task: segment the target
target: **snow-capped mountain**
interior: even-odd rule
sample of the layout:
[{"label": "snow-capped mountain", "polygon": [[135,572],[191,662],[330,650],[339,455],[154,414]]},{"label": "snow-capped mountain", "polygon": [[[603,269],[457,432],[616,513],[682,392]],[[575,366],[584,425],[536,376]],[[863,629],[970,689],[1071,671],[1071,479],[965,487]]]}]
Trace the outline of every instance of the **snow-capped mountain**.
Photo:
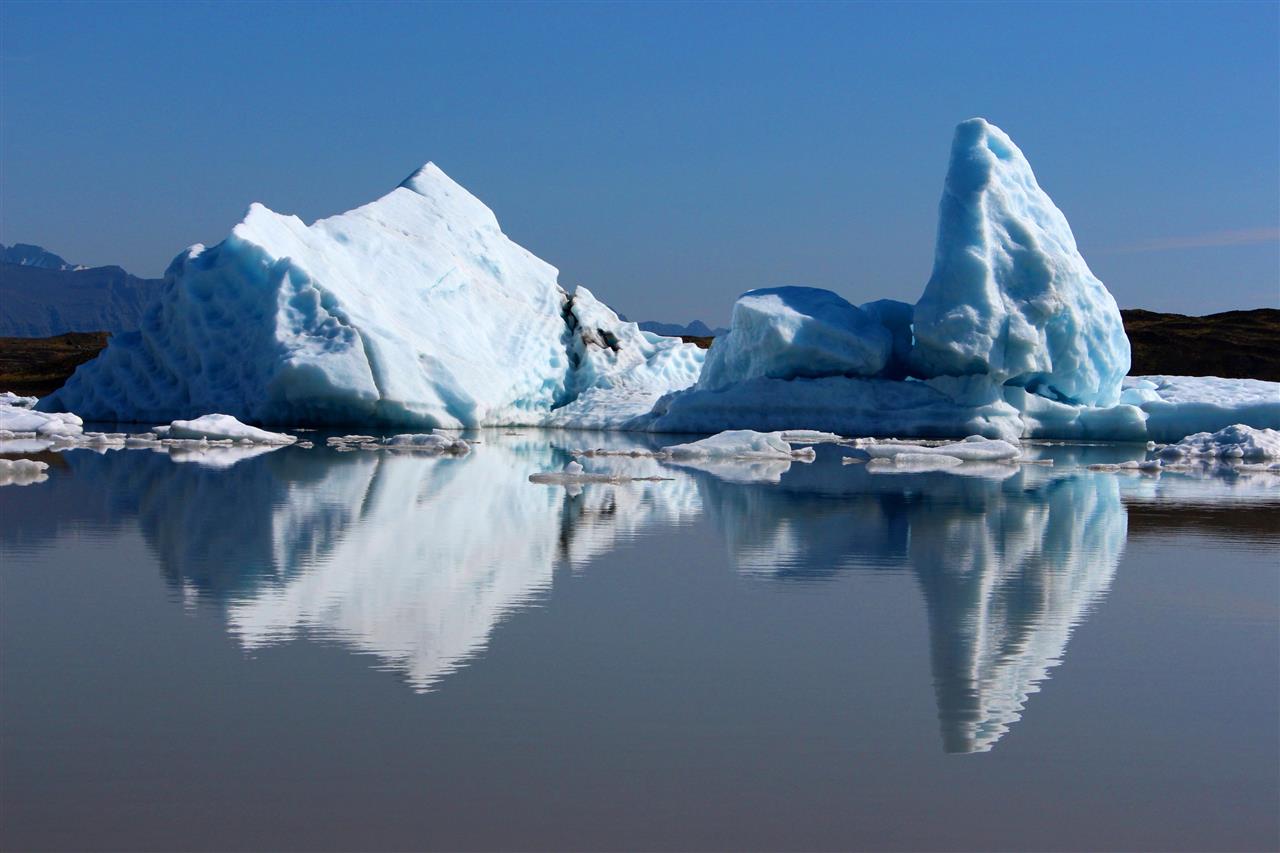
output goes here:
[{"label": "snow-capped mountain", "polygon": [[16,243],[11,246],[0,245],[0,263],[12,264],[56,270],[74,270],[87,269],[82,265],[70,264],[61,257],[37,245],[20,243]]}]

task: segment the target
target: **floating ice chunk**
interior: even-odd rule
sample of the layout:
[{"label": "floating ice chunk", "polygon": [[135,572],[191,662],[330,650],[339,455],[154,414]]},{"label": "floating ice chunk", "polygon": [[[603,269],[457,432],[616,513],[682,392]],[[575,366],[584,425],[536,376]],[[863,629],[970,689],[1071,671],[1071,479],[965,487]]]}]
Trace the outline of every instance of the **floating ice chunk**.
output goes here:
[{"label": "floating ice chunk", "polygon": [[175,420],[166,427],[160,427],[153,430],[157,435],[174,439],[245,440],[257,444],[293,444],[297,438],[288,434],[272,432],[244,424],[231,415],[221,414],[207,414],[191,420]]},{"label": "floating ice chunk", "polygon": [[47,436],[79,437],[83,432],[82,419],[77,415],[66,412],[41,412],[22,407],[0,404],[0,430],[13,433]]},{"label": "floating ice chunk", "polygon": [[368,435],[356,434],[349,434],[349,435],[329,437],[326,441],[327,445],[350,444],[358,444],[377,441],[377,437]]},{"label": "floating ice chunk", "polygon": [[1235,424],[1213,433],[1203,432],[1188,436],[1179,442],[1161,447],[1155,451],[1160,459],[1174,462],[1202,457],[1257,462],[1264,460],[1280,459],[1280,431],[1269,429],[1257,429],[1241,424]]},{"label": "floating ice chunk", "polygon": [[469,453],[471,449],[470,445],[465,439],[433,433],[425,434],[400,434],[392,436],[385,440],[384,444],[390,448],[410,450],[427,453],[456,455],[460,456]]},{"label": "floating ice chunk", "polygon": [[38,402],[38,398],[34,396],[24,396],[18,395],[12,392],[0,392],[0,405],[8,406],[16,408],[30,409]]},{"label": "floating ice chunk", "polygon": [[42,482],[48,479],[46,472],[49,464],[41,461],[25,459],[0,459],[0,486],[13,485],[29,485]]},{"label": "floating ice chunk", "polygon": [[794,451],[789,442],[783,439],[781,432],[764,433],[751,430],[729,430],[694,442],[664,447],[663,452],[673,460],[696,458],[773,459],[813,458],[814,454],[812,447]]},{"label": "floating ice chunk", "polygon": [[792,379],[800,377],[851,376],[875,376],[885,367],[893,347],[890,331],[870,315],[830,291],[805,287],[782,287],[748,291],[734,305],[730,332],[715,339],[696,386],[701,390],[715,390],[756,378]]},{"label": "floating ice chunk", "polygon": [[813,430],[801,429],[799,430],[784,430],[781,434],[782,439],[790,444],[813,444],[838,443],[845,441],[843,437],[835,433]]},{"label": "floating ice chunk", "polygon": [[986,438],[975,435],[959,442],[930,446],[894,441],[859,444],[859,448],[869,454],[872,459],[884,459],[896,461],[898,457],[905,456],[914,462],[924,457],[949,457],[961,462],[978,462],[1009,461],[1017,459],[1021,454],[1020,447],[1003,440]]},{"label": "floating ice chunk", "polygon": [[972,119],[957,126],[942,198],[933,273],[914,311],[912,364],[926,376],[983,374],[997,384],[1011,384],[1064,403],[1110,406],[1118,401],[1121,381],[1130,367],[1130,347],[1114,298],[1091,272],[1079,251],[1067,220],[1040,187],[1024,155],[1004,132],[981,119]]}]

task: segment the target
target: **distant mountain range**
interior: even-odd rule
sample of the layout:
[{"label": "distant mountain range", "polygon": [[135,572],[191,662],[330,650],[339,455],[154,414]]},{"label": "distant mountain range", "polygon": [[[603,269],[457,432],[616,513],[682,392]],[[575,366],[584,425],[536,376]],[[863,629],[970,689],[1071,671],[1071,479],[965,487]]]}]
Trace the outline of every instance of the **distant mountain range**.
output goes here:
[{"label": "distant mountain range", "polygon": [[0,337],[46,337],[71,332],[124,331],[138,328],[144,306],[152,291],[163,282],[159,279],[144,279],[134,276],[117,266],[89,267],[69,263],[59,256],[36,245],[17,244],[10,246],[0,245]]},{"label": "distant mountain range", "polygon": [[0,245],[0,263],[11,264],[56,270],[70,271],[86,269],[83,265],[74,265],[67,262],[62,258],[36,245],[18,243],[11,246]]},{"label": "distant mountain range", "polygon": [[[676,337],[684,336],[691,337],[712,337],[721,335],[727,332],[728,328],[718,328],[712,329],[700,320],[696,320],[684,325],[654,321],[642,321],[637,324],[642,330],[665,336]],[[625,316],[620,315],[620,319],[627,320]]]},{"label": "distant mountain range", "polygon": [[[138,328],[146,300],[152,288],[159,286],[163,279],[145,279],[134,276],[117,266],[88,267],[71,263],[38,245],[18,243],[10,246],[0,245],[0,337],[46,337],[70,332],[125,331]],[[641,329],[665,336],[710,337],[724,334],[728,329],[709,327],[699,319],[686,324],[646,321],[638,323]]]}]

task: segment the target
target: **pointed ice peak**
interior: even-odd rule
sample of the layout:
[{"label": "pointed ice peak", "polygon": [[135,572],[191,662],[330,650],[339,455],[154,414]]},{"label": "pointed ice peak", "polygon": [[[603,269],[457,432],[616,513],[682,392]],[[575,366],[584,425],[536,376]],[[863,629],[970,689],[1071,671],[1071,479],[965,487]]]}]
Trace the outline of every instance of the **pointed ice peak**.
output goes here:
[{"label": "pointed ice peak", "polygon": [[951,154],[951,162],[947,177],[947,186],[956,190],[975,191],[982,188],[982,183],[974,183],[984,178],[990,178],[992,172],[1003,165],[1004,169],[1020,173],[1030,181],[1030,185],[1038,189],[1029,163],[1019,148],[1003,130],[981,117],[975,117],[960,123],[955,130]]},{"label": "pointed ice peak", "polygon": [[424,195],[430,195],[433,187],[443,185],[465,191],[455,182],[450,178],[433,161],[428,161],[401,182],[399,186],[407,188]]},{"label": "pointed ice peak", "polygon": [[921,376],[986,374],[996,384],[1020,387],[1062,403],[1112,406],[1118,399],[1121,380],[1129,368],[1130,348],[1115,301],[1081,256],[1067,219],[1042,189],[1022,152],[1003,131],[978,117],[957,125],[940,207],[937,244],[932,275],[914,311],[912,362]]},{"label": "pointed ice peak", "polygon": [[484,218],[488,224],[498,227],[496,216],[488,206],[451,178],[433,162],[429,161],[404,180],[399,186],[417,193],[452,214]]}]

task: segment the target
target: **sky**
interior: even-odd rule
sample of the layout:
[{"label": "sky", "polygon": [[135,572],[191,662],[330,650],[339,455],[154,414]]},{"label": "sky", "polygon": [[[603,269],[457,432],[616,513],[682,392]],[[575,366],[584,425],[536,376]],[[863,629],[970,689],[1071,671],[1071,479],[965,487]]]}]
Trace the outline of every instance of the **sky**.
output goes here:
[{"label": "sky", "polygon": [[830,288],[856,303],[883,297],[915,302],[930,274],[940,193],[954,125],[981,115],[1011,134],[1072,226],[1084,256],[1123,306],[1197,314],[1237,308],[1280,307],[1280,3],[584,4],[236,3],[29,3],[0,1],[0,242],[38,243],[78,264],[117,264],[139,275],[157,276],[186,245],[221,241],[253,201],[311,221],[377,198],[429,159],[493,208],[508,236],[559,268],[566,288],[581,284],[631,318],[726,323],[736,295],[756,287],[799,284]]}]

